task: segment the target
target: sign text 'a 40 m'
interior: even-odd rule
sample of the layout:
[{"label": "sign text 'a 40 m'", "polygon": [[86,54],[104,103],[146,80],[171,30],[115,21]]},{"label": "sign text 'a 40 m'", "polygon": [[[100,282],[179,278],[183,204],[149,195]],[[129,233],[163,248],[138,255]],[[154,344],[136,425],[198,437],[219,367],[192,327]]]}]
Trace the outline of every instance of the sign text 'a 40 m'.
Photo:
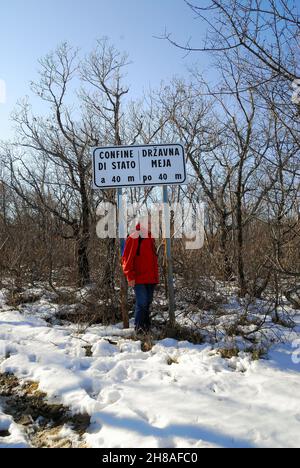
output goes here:
[{"label": "sign text 'a 40 m'", "polygon": [[186,180],[186,175],[185,154],[184,147],[180,144],[171,144],[167,145],[124,146],[111,147],[93,148],[93,189],[101,189],[119,187],[150,186],[163,185],[173,185],[184,184]]}]

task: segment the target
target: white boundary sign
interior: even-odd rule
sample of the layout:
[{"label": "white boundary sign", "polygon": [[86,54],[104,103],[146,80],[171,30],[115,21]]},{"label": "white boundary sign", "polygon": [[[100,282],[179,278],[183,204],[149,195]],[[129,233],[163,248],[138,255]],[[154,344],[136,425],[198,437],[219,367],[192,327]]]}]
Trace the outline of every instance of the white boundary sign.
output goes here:
[{"label": "white boundary sign", "polygon": [[140,186],[179,185],[184,184],[187,178],[186,174],[185,153],[182,143],[181,144],[152,145],[104,147],[97,147],[92,149],[93,167],[93,189],[118,188]]}]

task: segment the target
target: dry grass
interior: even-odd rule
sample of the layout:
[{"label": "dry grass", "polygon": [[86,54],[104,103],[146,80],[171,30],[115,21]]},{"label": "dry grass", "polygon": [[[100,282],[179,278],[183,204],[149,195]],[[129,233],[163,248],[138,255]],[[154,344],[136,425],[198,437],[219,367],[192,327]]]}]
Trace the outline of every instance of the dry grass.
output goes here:
[{"label": "dry grass", "polygon": [[[10,374],[0,374],[0,401],[5,413],[10,415],[16,423],[22,425],[33,447],[40,448],[59,448],[84,447],[85,445],[82,438],[90,424],[90,416],[86,414],[72,415],[68,408],[58,404],[54,405],[47,402],[47,395],[39,390],[38,384],[34,382],[29,382],[22,385],[16,377]],[[74,441],[59,435],[60,433],[65,426],[70,427],[74,433]]]}]

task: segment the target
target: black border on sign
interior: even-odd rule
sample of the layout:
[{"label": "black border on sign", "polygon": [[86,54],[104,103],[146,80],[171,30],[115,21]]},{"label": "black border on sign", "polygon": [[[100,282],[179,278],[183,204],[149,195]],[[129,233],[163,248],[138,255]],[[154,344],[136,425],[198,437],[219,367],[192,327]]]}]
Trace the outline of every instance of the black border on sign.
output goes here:
[{"label": "black border on sign", "polygon": [[[182,185],[186,182],[187,176],[186,172],[185,149],[182,143],[175,143],[174,144],[140,145],[129,145],[102,147],[97,147],[93,148],[93,182],[94,186],[98,189],[106,189],[132,187],[146,187],[166,185]],[[183,152],[184,176],[184,180],[180,182],[162,182],[158,184],[144,184],[138,183],[140,184],[116,185],[100,186],[96,184],[95,157],[95,152],[99,150],[106,150],[118,148],[120,149],[125,148],[130,148],[135,147],[133,148],[156,147],[164,147],[167,146],[169,147],[174,146],[179,146],[182,148]]]}]

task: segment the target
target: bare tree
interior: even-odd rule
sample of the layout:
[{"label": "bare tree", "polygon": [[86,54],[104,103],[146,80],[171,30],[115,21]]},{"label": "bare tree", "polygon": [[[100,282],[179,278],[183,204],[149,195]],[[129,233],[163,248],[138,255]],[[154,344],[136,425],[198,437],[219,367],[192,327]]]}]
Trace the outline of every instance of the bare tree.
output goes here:
[{"label": "bare tree", "polygon": [[[300,27],[300,20],[299,13],[294,1],[290,0],[247,0],[243,1],[237,0],[208,0],[204,2],[185,0],[185,2],[197,17],[208,29],[202,45],[194,46],[189,42],[184,45],[175,41],[170,34],[166,36],[171,43],[187,51],[207,52],[214,53],[242,50],[244,54],[244,65],[248,65],[253,71],[253,65],[264,83],[267,79],[272,80],[282,75],[286,80],[292,81],[299,78],[299,72],[296,61],[298,46],[298,38]],[[267,70],[269,75],[264,75]]]},{"label": "bare tree", "polygon": [[[20,110],[16,112],[14,118],[18,126],[19,139],[16,144],[32,154],[40,154],[40,159],[44,159],[44,171],[46,166],[48,174],[58,178],[54,196],[57,200],[58,207],[49,206],[40,184],[45,183],[45,177],[38,177],[29,164],[24,162],[23,155],[17,165],[11,166],[14,176],[18,170],[18,176],[12,177],[13,185],[20,195],[25,197],[20,185],[20,180],[30,184],[38,194],[45,208],[71,229],[69,237],[76,240],[77,250],[79,284],[84,285],[90,282],[90,269],[88,256],[91,222],[91,197],[90,180],[91,168],[90,147],[100,144],[109,144],[113,139],[113,143],[120,144],[121,124],[120,104],[122,96],[129,90],[120,88],[121,77],[119,72],[125,64],[122,57],[118,62],[118,52],[105,42],[99,42],[98,47],[79,69],[78,62],[78,52],[66,44],[59,46],[56,51],[40,61],[40,81],[32,84],[33,91],[46,103],[50,112],[47,118],[34,115],[27,101],[20,104]],[[72,86],[80,84],[80,79],[82,83],[88,83],[90,90],[95,88],[101,95],[101,99],[86,89],[80,93],[77,110],[69,104]],[[55,181],[48,177],[48,186],[55,187]],[[65,212],[61,210],[62,205],[70,203]],[[111,192],[107,198],[114,198]],[[112,274],[104,277],[112,278]]]}]

